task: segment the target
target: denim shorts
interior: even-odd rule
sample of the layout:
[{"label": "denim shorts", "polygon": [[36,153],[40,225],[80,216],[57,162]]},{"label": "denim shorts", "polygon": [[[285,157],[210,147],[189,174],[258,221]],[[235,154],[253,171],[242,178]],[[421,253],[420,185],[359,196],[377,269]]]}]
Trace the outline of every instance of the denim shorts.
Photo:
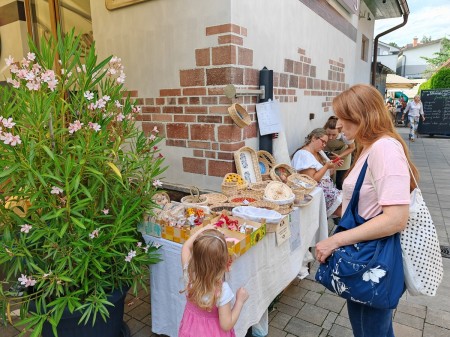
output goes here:
[{"label": "denim shorts", "polygon": [[348,314],[353,331],[354,337],[394,337],[393,327],[392,323],[393,309],[377,309],[348,300],[347,299]]}]

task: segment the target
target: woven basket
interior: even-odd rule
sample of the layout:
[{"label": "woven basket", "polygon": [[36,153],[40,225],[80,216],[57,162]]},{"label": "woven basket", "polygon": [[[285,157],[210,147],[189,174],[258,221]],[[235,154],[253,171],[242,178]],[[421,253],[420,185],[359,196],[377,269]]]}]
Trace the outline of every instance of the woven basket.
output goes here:
[{"label": "woven basket", "polygon": [[292,167],[286,164],[277,164],[271,169],[270,173],[270,177],[275,181],[279,181],[287,184],[287,180],[289,176],[297,172],[296,171],[293,167]]},{"label": "woven basket", "polygon": [[263,182],[258,182],[249,184],[248,190],[249,189],[253,191],[261,192],[263,194],[265,189],[270,181],[261,181]]},{"label": "woven basket", "polygon": [[264,198],[266,199],[270,199],[270,201],[274,201],[278,204],[283,204],[283,201],[291,199],[293,195],[293,193],[290,187],[285,184],[281,182],[275,181],[273,181],[269,183],[265,189],[264,194]]},{"label": "woven basket", "polygon": [[205,205],[205,207],[208,203],[206,195],[200,195],[199,189],[196,187],[191,187],[190,191],[191,195],[181,198],[180,202],[185,205]]},{"label": "woven basket", "polygon": [[293,211],[293,203],[290,203],[285,205],[280,206],[280,208],[276,211],[283,215],[286,215]]},{"label": "woven basket", "polygon": [[270,176],[270,171],[276,164],[274,157],[267,151],[263,150],[260,150],[256,152],[257,154],[259,167],[261,172],[262,180],[264,181],[268,181],[273,179]]},{"label": "woven basket", "polygon": [[250,147],[245,146],[234,152],[234,157],[237,173],[245,179],[248,183],[252,183],[262,181],[260,169],[257,157],[256,151]]},{"label": "woven basket", "polygon": [[315,188],[317,186],[317,182],[312,178],[308,176],[308,175],[295,173],[295,174],[290,175],[288,178],[288,185],[298,187],[304,189],[306,194],[308,194],[312,192]]},{"label": "woven basket", "polygon": [[250,116],[244,107],[237,103],[233,103],[228,109],[229,114],[230,116],[233,120],[236,125],[242,128],[243,128],[251,124],[251,120]]},{"label": "woven basket", "polygon": [[210,193],[205,195],[207,199],[207,202],[209,205],[213,205],[222,203],[226,203],[229,197],[224,194],[220,193]]},{"label": "woven basket", "polygon": [[[250,191],[246,191],[229,197],[228,200],[229,203],[235,205],[241,205],[239,206],[245,205],[243,206],[248,205],[253,202],[261,200],[261,194]],[[244,202],[244,200],[248,200],[248,203]]]},{"label": "woven basket", "polygon": [[210,212],[214,215],[218,215],[225,212],[229,214],[231,214],[233,208],[236,207],[236,206],[229,203],[218,203],[220,204],[211,205],[210,208]]},{"label": "woven basket", "polygon": [[303,200],[306,193],[305,189],[295,186],[291,186],[291,188],[295,196],[295,198],[294,203],[298,203],[302,201]]},{"label": "woven basket", "polygon": [[255,207],[262,208],[270,210],[279,211],[277,210],[281,207],[280,206],[272,202],[264,201],[265,200],[261,200],[257,201],[250,203],[250,205]]},{"label": "woven basket", "polygon": [[221,185],[222,191],[222,193],[226,195],[227,196],[231,196],[237,194],[239,191],[244,190],[248,187],[248,183],[239,175],[235,173],[229,173],[227,174],[226,174]]}]

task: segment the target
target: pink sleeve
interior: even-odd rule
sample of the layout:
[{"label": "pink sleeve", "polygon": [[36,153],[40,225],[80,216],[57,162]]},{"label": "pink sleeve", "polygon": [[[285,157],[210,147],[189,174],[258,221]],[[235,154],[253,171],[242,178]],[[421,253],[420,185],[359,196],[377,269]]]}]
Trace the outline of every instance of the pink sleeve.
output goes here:
[{"label": "pink sleeve", "polygon": [[369,155],[368,164],[370,174],[372,174],[375,190],[377,194],[379,205],[397,205],[410,203],[410,176],[406,158],[402,146],[397,140],[390,138],[386,138],[378,141],[374,144]]}]

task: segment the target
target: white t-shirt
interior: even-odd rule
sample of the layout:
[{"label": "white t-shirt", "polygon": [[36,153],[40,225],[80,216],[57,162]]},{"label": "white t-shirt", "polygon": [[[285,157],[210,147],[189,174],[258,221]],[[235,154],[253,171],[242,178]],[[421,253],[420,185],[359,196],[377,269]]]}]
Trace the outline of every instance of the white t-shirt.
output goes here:
[{"label": "white t-shirt", "polygon": [[[293,167],[298,171],[304,170],[306,169],[313,168],[317,171],[319,171],[323,166],[315,157],[312,153],[306,150],[301,149],[294,154],[292,161],[292,167]],[[329,176],[330,176],[329,170],[327,170],[324,176],[324,177]]]},{"label": "white t-shirt", "polygon": [[337,137],[336,138],[337,140],[341,140],[347,145],[353,144],[354,142],[354,140],[347,139],[345,135],[343,133],[339,133]]},{"label": "white t-shirt", "polygon": [[424,115],[422,103],[420,102],[416,104],[416,102],[414,101],[410,101],[412,102],[409,102],[404,112],[405,114],[408,113],[410,117],[419,117],[420,115]]}]

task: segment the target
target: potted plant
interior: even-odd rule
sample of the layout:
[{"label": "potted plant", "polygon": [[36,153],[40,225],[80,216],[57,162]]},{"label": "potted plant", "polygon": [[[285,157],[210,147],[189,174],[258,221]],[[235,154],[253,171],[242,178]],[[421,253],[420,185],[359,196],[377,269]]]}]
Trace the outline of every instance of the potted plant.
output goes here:
[{"label": "potted plant", "polygon": [[[20,307],[20,319],[17,324],[23,326],[24,331],[32,331],[31,336],[40,336],[42,330],[61,336],[68,336],[60,331],[63,313],[78,314],[76,321],[80,326],[91,326],[95,323],[106,320],[111,313],[111,294],[119,291],[121,299],[130,287],[136,292],[138,284],[145,285],[149,265],[158,262],[158,248],[141,243],[137,227],[144,213],[151,213],[155,205],[152,198],[161,184],[157,177],[165,170],[162,166],[164,159],[156,146],[161,140],[156,127],[147,137],[134,122],[140,110],[129,98],[123,96],[124,69],[119,58],[110,56],[98,63],[94,45],[87,51],[81,47],[80,38],[72,32],[64,36],[58,32],[58,41],[50,40],[37,47],[30,41],[30,51],[22,61],[16,62],[10,57],[6,61],[11,73],[10,86],[1,88],[0,101],[0,262],[6,275],[0,288],[0,314],[4,322],[10,321],[10,312]],[[20,293],[9,289],[11,282],[19,286]]]}]

